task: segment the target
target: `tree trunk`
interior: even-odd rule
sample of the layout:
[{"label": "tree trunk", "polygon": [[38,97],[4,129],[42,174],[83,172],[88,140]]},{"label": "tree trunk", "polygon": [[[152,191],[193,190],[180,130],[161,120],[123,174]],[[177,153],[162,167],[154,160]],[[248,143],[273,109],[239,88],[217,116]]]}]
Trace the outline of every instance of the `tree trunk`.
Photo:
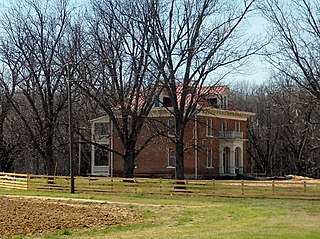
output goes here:
[{"label": "tree trunk", "polygon": [[176,179],[181,180],[179,179],[184,179],[184,145],[183,138],[181,138],[177,140],[176,145]]},{"label": "tree trunk", "polygon": [[6,150],[3,134],[4,118],[2,117],[0,117],[0,171],[4,171],[8,170],[6,168],[6,157],[5,159],[6,152],[5,152]]},{"label": "tree trunk", "polygon": [[49,175],[53,175],[55,174],[54,165],[54,161],[53,152],[52,148],[47,148],[46,151],[45,161],[46,169],[47,172],[45,172]]},{"label": "tree trunk", "polygon": [[6,116],[2,115],[0,117],[0,171],[9,172],[10,169],[12,165],[12,163],[10,160],[7,145],[4,139],[4,133],[3,133],[5,117]]},{"label": "tree trunk", "polygon": [[48,175],[53,175],[55,174],[54,165],[54,159],[53,146],[53,142],[54,126],[51,125],[48,130],[47,132],[47,136],[45,153],[45,157],[44,162],[45,162],[46,170]]},{"label": "tree trunk", "polygon": [[134,177],[135,159],[135,148],[126,150],[124,157],[124,166],[123,177],[126,178],[132,178]]}]

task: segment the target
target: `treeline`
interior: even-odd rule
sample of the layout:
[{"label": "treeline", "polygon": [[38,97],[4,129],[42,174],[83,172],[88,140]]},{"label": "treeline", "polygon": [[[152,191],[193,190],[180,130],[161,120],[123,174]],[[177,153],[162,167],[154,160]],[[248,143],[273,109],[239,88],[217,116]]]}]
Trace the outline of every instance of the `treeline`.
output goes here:
[{"label": "treeline", "polygon": [[320,178],[320,129],[319,125],[320,113],[319,102],[308,92],[290,80],[276,79],[260,85],[251,84],[247,82],[242,82],[234,85],[233,100],[240,109],[257,113],[248,123],[248,154],[249,166],[248,171],[262,175],[269,176],[282,176],[291,174],[307,176],[316,178]]},{"label": "treeline", "polygon": [[320,60],[319,56],[320,38],[320,21],[319,0],[295,0],[290,2],[273,0],[267,0],[262,2],[259,7],[261,14],[269,23],[268,31],[269,43],[264,47],[263,54],[265,58],[270,64],[272,70],[271,81],[259,87],[255,87],[249,95],[247,104],[257,114],[254,120],[249,124],[249,156],[252,166],[269,175],[295,174],[319,178],[320,174],[319,168],[320,164],[319,150],[320,144],[319,130],[320,116],[319,106],[320,98]]}]

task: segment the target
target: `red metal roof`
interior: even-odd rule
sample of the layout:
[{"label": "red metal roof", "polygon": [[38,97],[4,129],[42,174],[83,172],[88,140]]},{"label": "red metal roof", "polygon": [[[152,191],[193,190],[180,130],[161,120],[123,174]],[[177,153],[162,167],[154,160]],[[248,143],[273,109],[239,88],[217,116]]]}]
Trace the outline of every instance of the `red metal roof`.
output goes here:
[{"label": "red metal roof", "polygon": [[[208,102],[204,99],[203,100],[199,99],[199,97],[203,98],[209,98],[213,96],[216,96],[221,95],[225,93],[226,95],[229,90],[228,86],[224,85],[222,86],[208,86],[200,88],[196,90],[190,90],[190,93],[188,93],[187,92],[185,105],[188,106],[193,97],[194,101],[195,100],[199,100],[198,106],[203,106],[208,104]],[[184,89],[182,85],[179,85],[176,90],[178,103],[180,103],[183,90]],[[139,96],[138,102],[138,106],[139,108],[143,107],[143,106],[145,102],[145,94],[141,93]],[[164,88],[161,94],[163,96],[169,96],[167,88]],[[133,99],[132,103],[134,103],[136,99]]]},{"label": "red metal roof", "polygon": [[[215,96],[222,95],[223,93],[227,93],[229,90],[228,86],[224,85],[222,86],[208,86],[199,88],[195,90],[190,90],[190,93],[188,93],[187,92],[185,106],[189,105],[191,100],[193,99],[193,102],[198,99],[198,106],[202,106],[207,104],[207,102],[205,98],[209,98]],[[178,103],[180,103],[183,90],[184,89],[182,85],[181,85],[176,88],[177,95],[177,99]],[[167,96],[169,95],[167,89],[165,88],[162,93],[162,95]],[[199,98],[203,98],[203,99],[204,100],[200,99]]]}]

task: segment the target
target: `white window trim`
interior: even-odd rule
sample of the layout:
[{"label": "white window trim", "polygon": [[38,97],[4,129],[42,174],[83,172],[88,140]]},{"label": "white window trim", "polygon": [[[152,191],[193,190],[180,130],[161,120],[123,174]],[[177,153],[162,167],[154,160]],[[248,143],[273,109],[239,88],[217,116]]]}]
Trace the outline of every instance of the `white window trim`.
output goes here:
[{"label": "white window trim", "polygon": [[241,132],[241,126],[240,122],[235,122],[235,132]]},{"label": "white window trim", "polygon": [[206,119],[206,137],[213,137],[213,124],[212,119]]},{"label": "white window trim", "polygon": [[[211,148],[207,148],[206,151],[206,168],[214,168],[213,165],[213,149]],[[209,166],[209,162],[210,160],[210,164]]]},{"label": "white window trim", "polygon": [[221,131],[224,132],[228,131],[228,122],[225,120],[224,119],[221,123]]},{"label": "white window trim", "polygon": [[[110,161],[109,163],[110,159],[110,152],[108,150],[95,146],[94,151],[94,165],[97,166],[105,166],[109,167]],[[105,152],[106,154],[106,159],[107,157],[106,164],[104,165],[96,165],[97,157],[97,151],[99,150],[102,152],[100,153]],[[107,148],[109,146],[105,144]]]},{"label": "white window trim", "polygon": [[[167,153],[167,168],[175,168],[175,166],[173,166],[175,162],[175,152],[173,148],[168,148]],[[170,159],[171,154],[170,156],[171,151],[173,153],[172,160],[173,165],[169,165]]]},{"label": "white window trim", "polygon": [[227,109],[228,103],[227,97],[225,96],[223,96],[222,101],[222,107],[223,109]]}]

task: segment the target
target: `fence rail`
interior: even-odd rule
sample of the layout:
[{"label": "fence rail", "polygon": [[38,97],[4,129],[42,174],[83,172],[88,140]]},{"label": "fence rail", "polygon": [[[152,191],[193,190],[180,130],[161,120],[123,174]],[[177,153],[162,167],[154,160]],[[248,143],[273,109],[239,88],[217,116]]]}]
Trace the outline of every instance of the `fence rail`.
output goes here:
[{"label": "fence rail", "polygon": [[[75,191],[81,193],[89,193],[94,194],[96,193],[126,195],[184,195],[205,196],[228,197],[243,197],[266,198],[287,198],[320,200],[320,180],[315,180],[297,181],[293,180],[275,181],[229,180],[174,180],[164,179],[134,178],[130,179],[124,178],[96,177],[75,177]],[[61,176],[26,175],[20,174],[14,174],[0,173],[0,188],[6,188],[30,190],[61,191],[70,191],[70,178]]]},{"label": "fence rail", "polygon": [[0,172],[0,188],[15,189],[28,190],[28,175],[24,174],[6,173]]}]

